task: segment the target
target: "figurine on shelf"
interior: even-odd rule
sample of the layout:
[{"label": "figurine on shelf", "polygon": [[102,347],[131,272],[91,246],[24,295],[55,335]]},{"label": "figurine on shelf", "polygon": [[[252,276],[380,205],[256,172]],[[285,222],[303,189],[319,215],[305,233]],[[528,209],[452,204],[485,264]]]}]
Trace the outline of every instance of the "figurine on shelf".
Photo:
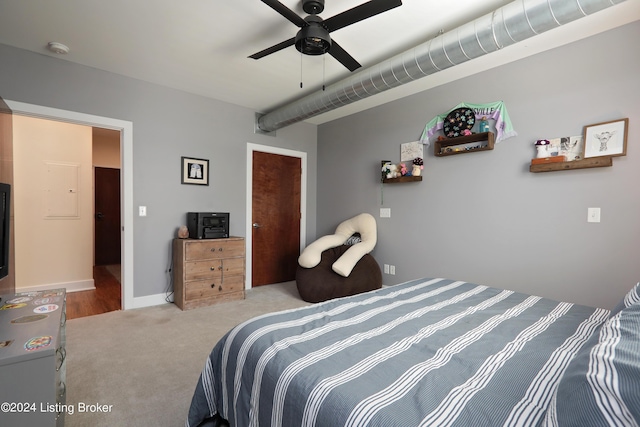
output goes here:
[{"label": "figurine on shelf", "polygon": [[548,148],[549,144],[550,146],[550,141],[545,139],[540,139],[542,140],[537,140],[535,144],[537,151],[536,159],[537,158],[544,158],[549,157]]},{"label": "figurine on shelf", "polygon": [[464,129],[462,132],[462,136],[468,136],[472,135],[472,134],[471,130],[467,129]]},{"label": "figurine on shelf", "polygon": [[413,160],[412,175],[413,176],[420,176],[421,174],[421,170],[424,168],[423,163],[423,159],[419,157],[418,157]]},{"label": "figurine on shelf", "polygon": [[388,179],[395,178],[399,176],[398,166],[394,164],[390,163],[386,163],[382,168],[382,172],[386,174],[386,178]]},{"label": "figurine on shelf", "polygon": [[479,133],[484,133],[489,132],[489,127],[488,123],[487,118],[486,116],[483,116],[479,124]]},{"label": "figurine on shelf", "polygon": [[400,163],[399,166],[399,176],[403,176],[407,174],[407,168],[405,164],[406,163]]},{"label": "figurine on shelf", "polygon": [[391,164],[389,161],[388,163],[384,163],[381,170],[383,178],[389,178],[390,176],[391,170],[390,166]]}]

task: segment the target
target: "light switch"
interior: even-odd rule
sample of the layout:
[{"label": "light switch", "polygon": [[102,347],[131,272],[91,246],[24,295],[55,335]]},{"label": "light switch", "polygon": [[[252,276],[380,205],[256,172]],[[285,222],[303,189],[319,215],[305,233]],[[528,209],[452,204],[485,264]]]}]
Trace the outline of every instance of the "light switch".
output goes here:
[{"label": "light switch", "polygon": [[600,218],[601,212],[600,208],[588,208],[588,222],[596,223],[600,223]]},{"label": "light switch", "polygon": [[147,210],[146,206],[139,206],[139,216],[143,217],[147,215]]}]

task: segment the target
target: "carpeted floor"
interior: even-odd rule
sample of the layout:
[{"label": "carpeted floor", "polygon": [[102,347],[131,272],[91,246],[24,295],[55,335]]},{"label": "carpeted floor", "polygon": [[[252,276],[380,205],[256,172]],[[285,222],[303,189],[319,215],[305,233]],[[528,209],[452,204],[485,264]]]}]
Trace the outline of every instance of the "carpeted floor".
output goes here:
[{"label": "carpeted floor", "polygon": [[[192,394],[206,359],[213,346],[229,329],[247,319],[268,312],[298,307],[308,304],[300,299],[294,281],[281,284],[264,286],[249,290],[246,299],[185,311],[172,304],[140,309],[113,312],[67,321],[67,404],[72,405],[76,412],[66,415],[65,426],[184,426]],[[111,405],[107,412],[79,413],[80,402],[87,405]]]}]

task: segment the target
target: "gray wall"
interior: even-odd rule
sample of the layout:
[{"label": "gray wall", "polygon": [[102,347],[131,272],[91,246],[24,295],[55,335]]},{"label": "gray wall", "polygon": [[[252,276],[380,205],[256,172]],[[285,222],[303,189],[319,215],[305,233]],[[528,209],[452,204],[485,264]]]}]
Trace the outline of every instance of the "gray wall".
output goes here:
[{"label": "gray wall", "polygon": [[[380,264],[396,265],[396,276],[382,275],[386,285],[421,277],[450,277],[610,309],[640,278],[640,130],[640,85],[638,79],[640,52],[634,42],[640,38],[640,21],[611,31],[319,126],[318,138],[318,202],[318,235],[332,232],[340,221],[361,212],[372,212],[378,219],[378,244],[373,254]],[[422,183],[388,184],[381,188],[379,166],[381,158],[399,162],[401,143],[418,140],[426,122],[463,101],[478,103],[504,100],[518,136],[497,144],[495,150],[440,158],[433,155],[433,147],[427,148]],[[615,157],[613,167],[533,174],[528,171],[536,139],[582,134],[584,125],[626,117],[630,118],[627,157]],[[587,207],[601,207],[602,223],[587,223]],[[392,218],[379,218],[379,207],[391,207]]]},{"label": "gray wall", "polygon": [[[245,235],[246,201],[246,142],[292,149],[308,153],[308,173],[307,236],[315,236],[316,188],[316,154],[317,126],[302,123],[277,131],[277,137],[254,134],[254,111],[245,108],[167,88],[0,44],[0,98],[129,121],[133,122],[133,202],[137,212],[134,221],[134,296],[138,297],[163,293],[167,286],[170,243],[178,226],[184,223],[186,211],[229,211],[231,215],[231,234],[241,236]],[[210,185],[206,187],[180,184],[180,156],[210,159]],[[147,205],[148,217],[137,217],[138,205]]]}]

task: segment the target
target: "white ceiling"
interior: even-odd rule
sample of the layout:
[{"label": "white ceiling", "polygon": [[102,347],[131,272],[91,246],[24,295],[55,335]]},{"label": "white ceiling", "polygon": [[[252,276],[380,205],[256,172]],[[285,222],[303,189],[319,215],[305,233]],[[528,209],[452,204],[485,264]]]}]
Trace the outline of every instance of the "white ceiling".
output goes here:
[{"label": "white ceiling", "polygon": [[[71,53],[58,58],[239,105],[263,113],[319,89],[324,81],[328,84],[347,77],[350,72],[330,56],[302,56],[293,46],[259,60],[248,59],[250,55],[296,35],[297,27],[259,0],[108,0],[0,0],[0,43],[51,56],[57,56],[46,49],[47,42],[56,41],[69,46]],[[447,31],[507,4],[511,0],[404,0],[402,6],[336,31],[330,35],[365,68],[434,37],[442,30]],[[640,19],[640,1],[631,0],[489,55],[415,82],[308,120],[312,123],[321,123],[431,87],[444,82]],[[325,19],[365,2],[365,0],[326,0],[325,11],[320,15]],[[280,0],[285,5],[304,17],[300,0]],[[304,89],[299,87],[302,74]]]}]

